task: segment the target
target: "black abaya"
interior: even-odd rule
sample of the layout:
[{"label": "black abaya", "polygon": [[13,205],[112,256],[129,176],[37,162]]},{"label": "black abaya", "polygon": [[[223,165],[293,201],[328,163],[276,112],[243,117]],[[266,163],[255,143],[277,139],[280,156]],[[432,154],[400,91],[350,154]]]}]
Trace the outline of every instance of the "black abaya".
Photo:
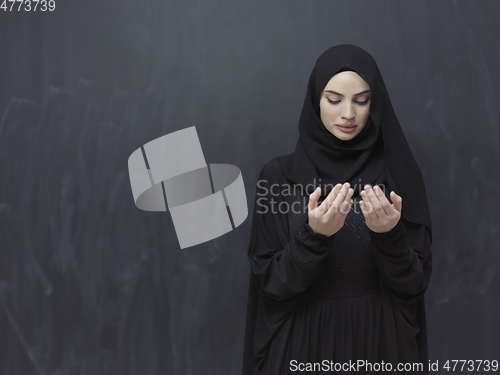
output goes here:
[{"label": "black abaya", "polygon": [[[432,257],[429,230],[426,226],[409,222],[402,218],[395,228],[385,233],[375,233],[367,228],[356,199],[341,230],[330,237],[314,233],[308,224],[307,213],[308,195],[299,189],[293,189],[276,158],[265,165],[260,174],[253,212],[249,250],[248,254],[251,267],[243,367],[243,375],[276,375],[298,373],[334,373],[329,371],[292,371],[294,364],[328,361],[340,364],[365,360],[373,365],[390,362],[393,367],[392,373],[410,374],[415,373],[428,374],[428,357],[424,294],[430,278]],[[422,363],[424,371],[394,371],[399,363]],[[357,373],[381,373],[359,368]],[[384,183],[385,173],[375,183]]]}]

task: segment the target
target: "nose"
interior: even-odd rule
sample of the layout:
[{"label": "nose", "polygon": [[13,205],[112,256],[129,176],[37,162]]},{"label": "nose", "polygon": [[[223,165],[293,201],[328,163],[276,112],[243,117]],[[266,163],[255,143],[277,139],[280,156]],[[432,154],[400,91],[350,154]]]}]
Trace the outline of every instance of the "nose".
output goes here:
[{"label": "nose", "polygon": [[342,118],[349,119],[350,119],[354,118],[355,114],[354,109],[351,103],[346,103],[346,104],[343,109],[343,113]]}]

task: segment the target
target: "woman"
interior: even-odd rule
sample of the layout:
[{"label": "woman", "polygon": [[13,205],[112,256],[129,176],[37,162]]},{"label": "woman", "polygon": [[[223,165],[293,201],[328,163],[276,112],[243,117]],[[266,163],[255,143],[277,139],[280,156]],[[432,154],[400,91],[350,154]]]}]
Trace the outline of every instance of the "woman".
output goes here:
[{"label": "woman", "polygon": [[318,58],[310,76],[299,124],[299,137],[294,154],[273,158],[260,172],[254,207],[248,253],[251,268],[243,366],[243,374],[351,373],[429,374],[424,294],[430,281],[432,229],[424,182],[395,114],[377,64],[370,54],[358,46],[343,44],[328,49]]}]

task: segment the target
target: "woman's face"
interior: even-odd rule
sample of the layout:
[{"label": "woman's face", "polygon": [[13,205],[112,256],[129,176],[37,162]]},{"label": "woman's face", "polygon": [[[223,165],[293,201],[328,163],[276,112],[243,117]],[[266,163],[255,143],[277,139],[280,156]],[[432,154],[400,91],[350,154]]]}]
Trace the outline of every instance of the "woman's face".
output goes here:
[{"label": "woman's face", "polygon": [[[371,97],[369,84],[355,72],[351,71],[343,71],[333,76],[326,85],[321,95],[320,102],[320,116],[323,123],[328,131],[341,140],[350,140],[357,136],[363,129],[369,117],[370,101]],[[347,124],[351,128],[342,127]]]}]

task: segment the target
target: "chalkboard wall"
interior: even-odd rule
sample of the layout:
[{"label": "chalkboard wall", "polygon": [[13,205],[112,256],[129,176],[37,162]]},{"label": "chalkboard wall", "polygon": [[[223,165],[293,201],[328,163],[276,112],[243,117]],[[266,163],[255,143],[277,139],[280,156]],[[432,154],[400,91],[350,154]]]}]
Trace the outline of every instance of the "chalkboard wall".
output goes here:
[{"label": "chalkboard wall", "polygon": [[249,207],[253,207],[256,177],[264,164],[276,156],[293,152],[298,135],[298,122],[309,74],[318,55],[335,44],[354,43],[369,51],[377,61],[403,129],[424,176],[434,226],[433,275],[426,294],[430,360],[500,360],[500,112],[500,3],[495,1],[427,1],[403,2],[394,0],[324,1],[283,0],[275,1],[189,0],[56,0],[53,12],[18,10],[19,3],[0,10],[0,298],[0,375],[129,374],[240,374],[250,268],[246,256],[251,216],[232,233],[181,251],[169,213],[139,211],[134,204],[127,169],[128,156],[141,145],[170,132],[196,126],[207,163],[236,164],[242,171]]}]

